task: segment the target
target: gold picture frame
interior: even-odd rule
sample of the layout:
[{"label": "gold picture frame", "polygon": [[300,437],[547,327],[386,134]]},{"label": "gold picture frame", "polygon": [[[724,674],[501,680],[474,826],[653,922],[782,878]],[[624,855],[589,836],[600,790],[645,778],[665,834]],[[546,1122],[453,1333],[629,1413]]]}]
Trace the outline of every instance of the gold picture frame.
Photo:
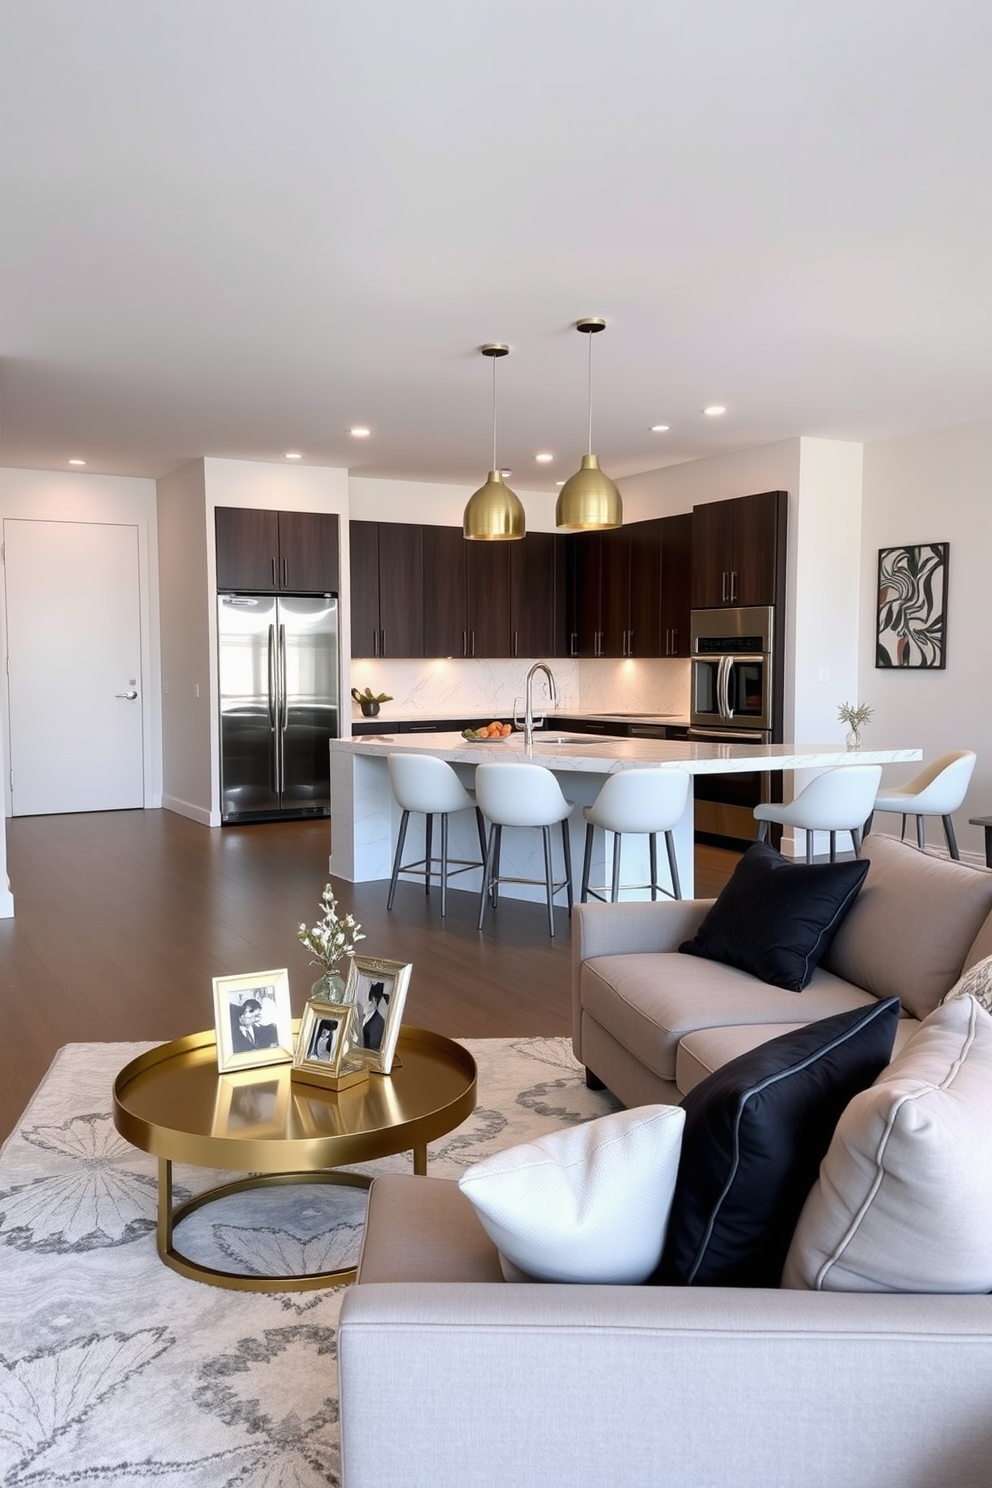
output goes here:
[{"label": "gold picture frame", "polygon": [[293,1030],[288,973],[286,968],[212,979],[213,988],[218,1071],[223,1074],[270,1065],[289,1063],[293,1058]]},{"label": "gold picture frame", "polygon": [[352,1002],[311,999],[306,1005],[300,1024],[293,1057],[293,1076],[307,1083],[323,1085],[336,1090],[344,1089],[352,1084],[367,1080],[368,1076],[357,1039],[356,1008]]},{"label": "gold picture frame", "polygon": [[388,1075],[391,1071],[413,964],[367,956],[354,955],[352,959],[346,994],[357,1006],[358,1039],[365,1065],[374,1072]]}]

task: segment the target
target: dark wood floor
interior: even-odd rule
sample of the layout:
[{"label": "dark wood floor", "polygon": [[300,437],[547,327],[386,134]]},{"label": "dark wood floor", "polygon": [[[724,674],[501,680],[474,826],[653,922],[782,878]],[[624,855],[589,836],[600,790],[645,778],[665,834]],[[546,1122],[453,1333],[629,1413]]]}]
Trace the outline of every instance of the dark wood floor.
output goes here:
[{"label": "dark wood floor", "polygon": [[[327,872],[329,825],[325,820],[210,830],[164,810],[11,819],[7,823],[8,863],[17,917],[0,923],[0,1138],[8,1134],[59,1047],[71,1041],[166,1040],[213,1025],[211,977],[288,966],[294,1013],[300,1013],[316,973],[294,933],[301,919],[312,925]],[[559,911],[556,940],[549,939],[544,907],[504,899],[482,937],[476,930],[477,897],[452,891],[443,921],[436,890],[428,900],[421,885],[400,884],[393,913],[385,911],[386,883],[354,884],[335,882],[340,905],[353,912],[367,934],[360,950],[414,963],[405,1019],[462,1038],[568,1033],[570,952],[567,913]],[[697,851],[697,894],[717,893],[736,862],[736,855],[701,847]]]}]

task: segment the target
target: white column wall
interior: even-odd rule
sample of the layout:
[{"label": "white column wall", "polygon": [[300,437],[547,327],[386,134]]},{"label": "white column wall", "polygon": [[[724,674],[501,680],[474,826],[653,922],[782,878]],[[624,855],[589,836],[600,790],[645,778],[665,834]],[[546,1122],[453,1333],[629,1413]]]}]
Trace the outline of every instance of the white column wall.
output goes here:
[{"label": "white column wall", "polygon": [[211,824],[211,676],[207,616],[211,608],[207,574],[207,550],[204,538],[205,503],[203,463],[197,460],[158,481],[158,508],[162,646],[163,806],[203,824]]},{"label": "white column wall", "polygon": [[[967,825],[968,816],[992,815],[992,710],[989,705],[988,617],[989,554],[992,549],[992,502],[988,499],[992,471],[992,420],[870,443],[865,446],[860,605],[861,697],[875,709],[867,734],[872,743],[895,741],[923,746],[927,762],[948,751],[971,747],[979,756],[964,807],[955,815],[955,828],[962,854],[984,863],[983,830]],[[903,671],[875,669],[877,555],[880,547],[949,541],[946,667],[942,670]],[[894,785],[915,773],[914,767],[887,767],[884,782]],[[942,847],[944,838],[938,821],[928,823],[927,846]],[[893,816],[878,818],[882,830],[899,830],[899,819]]]}]

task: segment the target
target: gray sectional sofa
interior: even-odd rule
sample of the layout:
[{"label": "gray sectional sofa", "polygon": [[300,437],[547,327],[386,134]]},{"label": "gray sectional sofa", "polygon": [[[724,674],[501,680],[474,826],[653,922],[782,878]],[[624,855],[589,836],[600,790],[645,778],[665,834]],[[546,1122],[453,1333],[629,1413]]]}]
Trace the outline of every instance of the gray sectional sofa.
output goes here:
[{"label": "gray sectional sofa", "polygon": [[[359,1282],[344,1299],[339,1340],[344,1488],[573,1488],[588,1482],[600,1488],[985,1488],[992,1479],[992,1296],[789,1290],[506,1284],[493,1246],[455,1183],[396,1175],[374,1183]],[[797,995],[675,951],[706,912],[702,903],[582,907],[573,924],[575,1054],[627,1104],[676,1101],[711,1069],[782,1030],[897,992],[905,1006],[898,1048],[968,966],[992,953],[992,873],[926,855],[884,837],[868,839],[871,866],[865,886],[808,989]]]}]

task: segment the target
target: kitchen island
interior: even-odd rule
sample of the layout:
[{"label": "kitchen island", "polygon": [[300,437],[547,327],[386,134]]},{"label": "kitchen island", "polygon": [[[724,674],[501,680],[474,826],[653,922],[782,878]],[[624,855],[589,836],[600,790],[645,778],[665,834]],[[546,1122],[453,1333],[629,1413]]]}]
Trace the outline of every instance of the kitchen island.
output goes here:
[{"label": "kitchen island", "polygon": [[[469,789],[476,765],[486,762],[535,762],[552,770],[575,809],[570,820],[573,881],[578,896],[584,839],[583,806],[593,802],[607,773],[650,766],[681,766],[692,775],[752,771],[820,770],[846,764],[910,763],[922,759],[920,748],[846,750],[843,745],[803,746],[784,744],[761,746],[681,740],[631,739],[556,732],[550,714],[546,728],[535,733],[533,747],[527,751],[522,732],[500,741],[472,743],[456,733],[390,735],[330,741],[330,789],[332,828],[331,874],[356,883],[390,878],[400,812],[389,787],[387,757],[390,752],[426,753],[449,761]],[[504,835],[503,872],[543,880],[541,833],[519,830]],[[674,832],[683,897],[693,894],[693,800]],[[453,858],[478,859],[478,840],[473,814],[466,812],[450,818],[449,854]],[[648,876],[637,863],[644,838],[624,839],[624,878]],[[423,853],[423,817],[412,816],[404,856],[410,861]],[[543,901],[544,886],[507,884],[500,893]],[[482,873],[476,870],[456,876],[450,887],[479,893]],[[605,852],[601,834],[597,834],[597,853],[593,861],[592,883],[603,883]]]}]

